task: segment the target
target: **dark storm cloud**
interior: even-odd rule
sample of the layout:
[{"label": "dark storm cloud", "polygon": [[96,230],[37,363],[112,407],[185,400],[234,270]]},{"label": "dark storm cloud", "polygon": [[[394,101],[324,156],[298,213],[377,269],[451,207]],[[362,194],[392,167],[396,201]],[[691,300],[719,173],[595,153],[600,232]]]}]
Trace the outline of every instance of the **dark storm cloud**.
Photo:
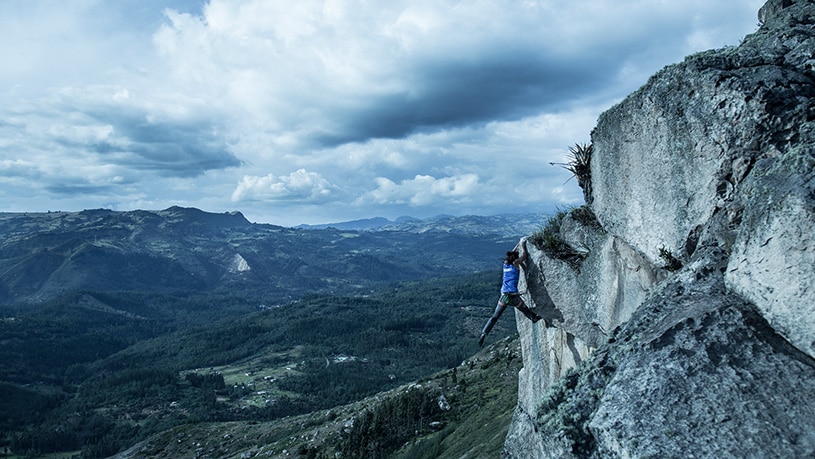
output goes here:
[{"label": "dark storm cloud", "polygon": [[96,122],[112,126],[112,131],[104,140],[87,145],[89,149],[105,157],[105,160],[131,169],[151,171],[163,176],[195,177],[209,170],[240,166],[241,161],[228,151],[228,146],[223,137],[215,135],[212,123],[195,119],[148,121],[148,115],[138,112],[127,115],[113,112],[96,116]]},{"label": "dark storm cloud", "polygon": [[320,138],[328,146],[374,138],[401,138],[411,134],[446,128],[453,128],[501,120],[516,120],[545,111],[556,111],[573,102],[588,92],[603,86],[614,76],[613,72],[597,70],[599,62],[547,61],[532,55],[514,55],[477,62],[468,62],[431,64],[417,71],[413,90],[409,93],[396,94],[376,99],[362,110],[336,118],[344,122],[336,135]]},{"label": "dark storm cloud", "polygon": [[[564,161],[569,144],[586,141],[600,113],[641,84],[658,69],[696,51],[733,44],[753,30],[761,0],[684,1],[648,0],[512,0],[504,2],[460,0],[399,0],[376,2],[361,0],[40,0],[0,2],[0,187],[6,208],[29,209],[114,207],[161,208],[180,203],[216,211],[240,209],[263,221],[284,207],[291,224],[382,215],[425,215],[429,212],[483,213],[578,202],[582,194],[563,170],[548,163]],[[515,177],[513,189],[505,187],[506,176]]]},{"label": "dark storm cloud", "polygon": [[122,165],[140,169],[157,171],[162,175],[189,177],[197,176],[209,170],[240,166],[241,162],[234,155],[227,151],[227,146],[222,139],[212,135],[212,127],[206,124],[166,123],[155,124],[151,123],[136,123],[132,121],[114,124],[115,132],[113,142],[100,145],[97,151],[118,147],[131,154],[130,158],[122,161]]},{"label": "dark storm cloud", "polygon": [[60,184],[55,184],[44,187],[44,189],[53,194],[65,196],[73,196],[92,195],[100,193],[110,193],[115,188],[112,186],[100,186],[85,184],[70,184],[62,183]]}]

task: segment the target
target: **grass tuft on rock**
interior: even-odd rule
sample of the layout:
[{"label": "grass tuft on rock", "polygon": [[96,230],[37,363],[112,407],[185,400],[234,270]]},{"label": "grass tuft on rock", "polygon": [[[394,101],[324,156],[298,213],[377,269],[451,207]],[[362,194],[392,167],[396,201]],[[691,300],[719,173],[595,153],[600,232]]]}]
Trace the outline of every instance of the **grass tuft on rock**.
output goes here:
[{"label": "grass tuft on rock", "polygon": [[529,241],[542,250],[551,258],[558,259],[565,261],[574,269],[579,269],[580,265],[587,255],[586,251],[578,250],[566,241],[561,234],[561,228],[564,221],[569,215],[583,224],[587,224],[596,225],[599,229],[599,224],[591,211],[586,205],[582,207],[573,209],[561,209],[549,217],[546,223],[541,229],[530,236]]}]

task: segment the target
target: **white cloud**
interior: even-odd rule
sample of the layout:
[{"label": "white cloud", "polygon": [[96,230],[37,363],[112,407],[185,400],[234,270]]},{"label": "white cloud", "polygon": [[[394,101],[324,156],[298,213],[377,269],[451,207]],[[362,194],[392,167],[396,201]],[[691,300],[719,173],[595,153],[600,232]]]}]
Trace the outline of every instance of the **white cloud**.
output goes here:
[{"label": "white cloud", "polygon": [[372,3],[361,0],[304,0],[295,2],[262,0],[66,0],[42,0],[35,2],[0,2],[0,59],[7,64],[0,77],[0,192],[8,208],[39,210],[70,206],[126,208],[182,203],[221,212],[251,201],[250,209],[239,209],[257,220],[274,219],[282,206],[309,213],[312,219],[384,215],[444,213],[486,213],[547,206],[579,199],[580,193],[565,171],[548,163],[564,161],[570,144],[586,141],[599,113],[643,83],[652,72],[697,50],[733,44],[755,29],[756,13],[764,0],[667,2],[660,0],[532,0],[519,2],[403,0]]},{"label": "white cloud", "polygon": [[700,37],[712,35],[697,28],[711,24],[697,18],[719,9],[702,0],[677,4],[639,0],[555,3],[544,1],[518,3],[402,1],[382,3],[373,8],[356,0],[304,1],[295,4],[254,0],[211,0],[199,16],[168,11],[169,22],[153,38],[179,90],[203,94],[234,115],[251,115],[250,126],[296,134],[294,148],[309,148],[379,137],[399,137],[426,128],[460,125],[497,118],[520,118],[567,100],[583,98],[586,90],[610,89],[616,75],[642,80],[665,63],[667,52],[683,57],[676,49],[692,51],[691,46],[710,41]]},{"label": "white cloud", "polygon": [[233,192],[231,198],[232,202],[253,201],[278,202],[297,201],[312,203],[325,201],[331,197],[333,186],[319,174],[300,169],[286,176],[277,177],[270,174],[262,177],[254,176],[244,176]]},{"label": "white cloud", "polygon": [[459,176],[437,178],[426,175],[418,175],[409,180],[403,180],[398,184],[384,177],[376,177],[377,188],[366,193],[356,201],[357,206],[371,203],[378,204],[407,204],[415,206],[437,205],[441,202],[448,204],[455,204],[469,201],[473,194],[477,192],[479,184],[479,177],[473,173]]}]

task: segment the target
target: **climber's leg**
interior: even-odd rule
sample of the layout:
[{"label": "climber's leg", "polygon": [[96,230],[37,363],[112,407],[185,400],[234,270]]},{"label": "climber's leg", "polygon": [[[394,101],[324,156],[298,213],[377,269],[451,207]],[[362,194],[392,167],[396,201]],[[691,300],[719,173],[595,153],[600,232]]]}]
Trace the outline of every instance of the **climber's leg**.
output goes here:
[{"label": "climber's leg", "polygon": [[507,306],[504,302],[499,301],[492,316],[488,321],[484,327],[482,331],[479,341],[479,346],[483,345],[484,340],[486,336],[497,322],[505,310]]},{"label": "climber's leg", "polygon": [[510,305],[516,308],[526,316],[530,320],[534,323],[538,322],[542,318],[527,307],[520,294],[509,295],[505,302]]},{"label": "climber's leg", "polygon": [[515,307],[534,323],[537,323],[541,318],[540,316],[528,308],[522,299]]}]

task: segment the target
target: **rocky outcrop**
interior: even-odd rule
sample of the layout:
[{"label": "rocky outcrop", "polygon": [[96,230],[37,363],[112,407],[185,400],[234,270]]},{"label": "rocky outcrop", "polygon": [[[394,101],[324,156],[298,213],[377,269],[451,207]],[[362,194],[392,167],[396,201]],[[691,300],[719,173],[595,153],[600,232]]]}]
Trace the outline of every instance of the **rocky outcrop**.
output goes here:
[{"label": "rocky outcrop", "polygon": [[582,260],[563,260],[531,246],[525,298],[546,321],[535,324],[518,315],[525,364],[519,376],[519,402],[503,455],[507,457],[808,457],[815,455],[815,403],[806,396],[815,392],[815,91],[815,1],[772,0],[758,12],[762,27],[736,47],[700,53],[659,72],[643,87],[601,115],[592,136],[590,207],[568,213],[555,232]]}]

